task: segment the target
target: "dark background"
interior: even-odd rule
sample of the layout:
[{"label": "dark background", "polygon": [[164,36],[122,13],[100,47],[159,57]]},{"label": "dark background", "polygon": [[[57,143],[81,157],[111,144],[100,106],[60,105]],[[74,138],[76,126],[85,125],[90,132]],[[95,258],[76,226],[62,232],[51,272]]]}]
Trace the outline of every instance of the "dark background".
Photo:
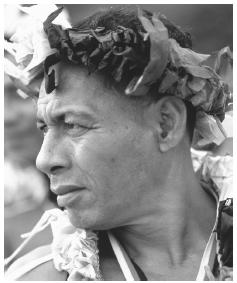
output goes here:
[{"label": "dark background", "polygon": [[[156,4],[158,5],[151,4],[149,5],[139,5],[139,6],[152,12],[160,12],[168,17],[167,18],[185,30],[191,33],[193,41],[193,49],[201,53],[209,53],[213,51],[218,50],[228,45],[233,50],[233,5],[229,4]],[[72,23],[75,24],[81,19],[91,14],[99,9],[117,5],[105,4],[83,4],[79,5],[67,4],[65,6],[69,13]],[[136,5],[132,5],[136,7]]]}]

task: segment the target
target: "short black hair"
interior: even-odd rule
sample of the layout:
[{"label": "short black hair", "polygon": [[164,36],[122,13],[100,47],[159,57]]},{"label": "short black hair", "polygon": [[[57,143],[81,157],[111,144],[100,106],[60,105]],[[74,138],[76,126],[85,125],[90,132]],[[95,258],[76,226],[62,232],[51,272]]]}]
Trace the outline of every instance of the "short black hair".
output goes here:
[{"label": "short black hair", "polygon": [[[100,10],[89,16],[79,21],[73,28],[82,29],[90,29],[94,30],[102,26],[105,30],[116,31],[117,27],[121,26],[132,29],[135,33],[144,32],[145,31],[138,16],[138,9],[136,5],[126,5],[120,6],[121,5]],[[184,31],[178,26],[167,19],[164,15],[160,15],[160,19],[166,27],[168,31],[169,37],[174,39],[178,42],[181,47],[186,48],[192,48],[192,41],[191,36],[188,32]],[[187,130],[191,143],[193,135],[196,119],[196,114],[195,109],[191,103],[187,101],[184,101],[186,107],[187,113]],[[125,79],[124,86],[133,78],[134,75],[142,74],[143,70],[133,70],[132,74],[130,70],[124,75]],[[151,20],[153,14],[147,10],[143,10],[143,15]],[[144,58],[146,58],[146,65],[149,61],[149,49],[145,55],[144,53]],[[160,98],[157,95],[157,87],[156,89],[156,95],[152,96],[157,98],[156,100]],[[152,93],[154,89],[152,86],[151,93]],[[120,83],[123,84],[122,80]]]},{"label": "short black hair", "polygon": [[[146,32],[145,31],[138,17],[138,11],[136,5],[125,5],[119,6],[111,7],[107,9],[102,9],[87,17],[79,21],[74,27],[80,29],[95,29],[99,27],[103,27],[107,30],[115,31],[118,26],[122,26],[126,28],[130,28],[137,33],[140,31]],[[169,37],[175,39],[179,43],[181,47],[188,48],[192,48],[192,42],[190,33],[181,30],[181,28],[173,23],[169,20],[163,15],[161,15],[160,19],[166,27],[168,29]],[[153,14],[149,11],[143,9],[143,15],[151,20]]]}]

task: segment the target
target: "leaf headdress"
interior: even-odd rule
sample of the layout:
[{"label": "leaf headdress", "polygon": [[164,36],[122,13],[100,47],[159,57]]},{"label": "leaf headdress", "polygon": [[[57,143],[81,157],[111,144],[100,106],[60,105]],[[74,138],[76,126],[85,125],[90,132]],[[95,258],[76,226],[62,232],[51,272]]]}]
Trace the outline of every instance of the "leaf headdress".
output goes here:
[{"label": "leaf headdress", "polygon": [[42,25],[51,49],[44,61],[45,87],[47,93],[51,93],[56,87],[54,70],[50,72],[50,67],[62,60],[75,64],[84,65],[90,74],[97,71],[107,72],[115,82],[125,84],[124,95],[133,96],[146,96],[152,87],[158,97],[162,95],[172,95],[191,102],[196,111],[196,131],[207,141],[220,144],[225,137],[225,133],[221,124],[225,116],[226,109],[232,102],[232,55],[230,50],[227,46],[221,50],[210,55],[197,53],[191,50],[189,44],[180,44],[175,39],[170,37],[170,31],[166,28],[168,20],[162,15],[155,14],[147,18],[142,11],[138,10],[138,17],[142,27],[139,31],[119,25],[112,29],[107,29],[102,26],[94,29],[70,28],[65,28],[61,25],[53,23],[62,11],[61,7],[48,16]]}]

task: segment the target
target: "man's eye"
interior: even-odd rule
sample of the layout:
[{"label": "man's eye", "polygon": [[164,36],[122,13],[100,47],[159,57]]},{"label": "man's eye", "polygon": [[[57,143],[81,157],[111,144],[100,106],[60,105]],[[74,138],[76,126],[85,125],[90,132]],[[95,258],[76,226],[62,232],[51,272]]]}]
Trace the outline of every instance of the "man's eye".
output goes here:
[{"label": "man's eye", "polygon": [[73,123],[65,123],[65,128],[69,129],[73,129],[80,128],[80,125]]},{"label": "man's eye", "polygon": [[81,124],[73,123],[64,123],[64,125],[65,129],[72,133],[75,133],[79,131],[82,132],[80,131],[85,131],[89,130],[89,128],[85,126],[79,125]]}]

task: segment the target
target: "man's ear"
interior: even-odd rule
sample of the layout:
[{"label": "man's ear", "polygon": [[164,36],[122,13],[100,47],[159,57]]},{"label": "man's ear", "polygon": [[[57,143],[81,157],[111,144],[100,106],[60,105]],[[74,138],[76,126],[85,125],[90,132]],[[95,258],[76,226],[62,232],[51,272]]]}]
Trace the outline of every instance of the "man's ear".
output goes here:
[{"label": "man's ear", "polygon": [[161,98],[154,105],[153,103],[152,111],[155,118],[155,124],[156,136],[158,137],[158,141],[159,147],[161,152],[165,152],[179,144],[179,143],[183,138],[186,132],[187,111],[184,102],[180,99],[176,97],[170,96],[166,96]]}]

